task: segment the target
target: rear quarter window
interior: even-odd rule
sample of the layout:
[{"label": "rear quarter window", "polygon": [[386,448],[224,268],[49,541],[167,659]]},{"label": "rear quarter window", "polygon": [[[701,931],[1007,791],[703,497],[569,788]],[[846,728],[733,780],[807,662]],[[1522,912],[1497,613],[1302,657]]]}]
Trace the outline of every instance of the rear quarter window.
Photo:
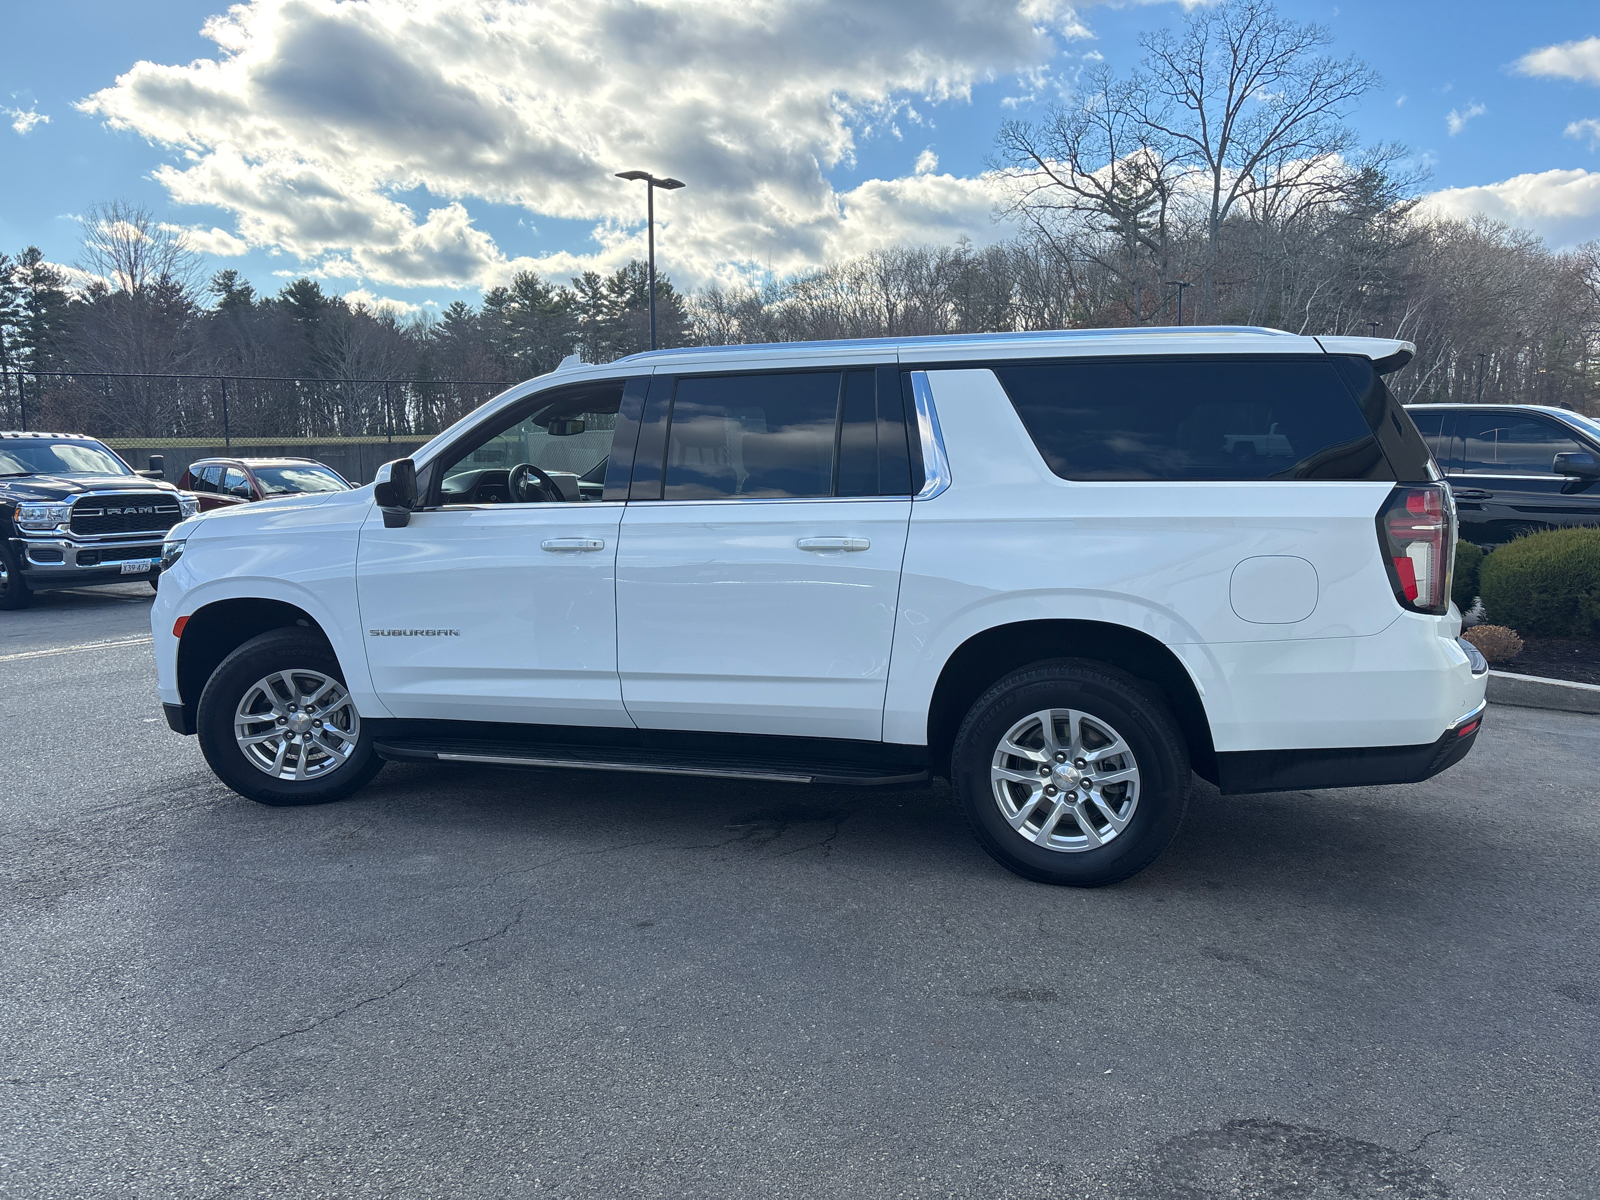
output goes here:
[{"label": "rear quarter window", "polygon": [[996,366],[994,371],[1047,465],[1060,478],[1084,481],[1246,481],[1302,479],[1341,480],[1393,480],[1395,476],[1355,395],[1328,358],[1164,358],[1096,359]]}]

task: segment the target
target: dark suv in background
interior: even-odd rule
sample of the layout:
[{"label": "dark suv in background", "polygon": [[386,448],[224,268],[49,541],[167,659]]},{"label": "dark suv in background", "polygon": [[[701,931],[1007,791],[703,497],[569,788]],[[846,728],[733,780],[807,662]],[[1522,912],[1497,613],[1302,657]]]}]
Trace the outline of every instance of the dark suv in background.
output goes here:
[{"label": "dark suv in background", "polygon": [[0,431],[0,610],[26,607],[33,592],[156,578],[164,535],[175,523],[199,511],[194,499],[160,478],[160,468],[138,473],[104,443],[78,435]]},{"label": "dark suv in background", "polygon": [[1406,408],[1433,452],[1454,493],[1462,537],[1481,546],[1496,546],[1520,535],[1544,529],[1580,525],[1600,525],[1600,423],[1564,409],[1526,405],[1437,405],[1411,405]]}]

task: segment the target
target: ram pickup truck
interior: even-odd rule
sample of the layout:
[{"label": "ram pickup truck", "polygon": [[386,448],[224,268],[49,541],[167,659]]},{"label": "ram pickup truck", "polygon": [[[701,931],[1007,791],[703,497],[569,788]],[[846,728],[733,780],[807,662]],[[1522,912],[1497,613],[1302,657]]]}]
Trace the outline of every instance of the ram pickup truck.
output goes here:
[{"label": "ram pickup truck", "polygon": [[159,478],[159,470],[138,473],[105,444],[81,435],[0,431],[0,610],[26,607],[34,592],[137,580],[156,581],[163,538],[171,527],[198,511],[197,501]]}]

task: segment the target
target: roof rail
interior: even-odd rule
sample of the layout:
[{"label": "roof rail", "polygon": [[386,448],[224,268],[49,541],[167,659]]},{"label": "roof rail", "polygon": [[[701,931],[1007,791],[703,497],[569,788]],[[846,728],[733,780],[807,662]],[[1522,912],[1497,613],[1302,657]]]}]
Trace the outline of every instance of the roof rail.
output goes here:
[{"label": "roof rail", "polygon": [[652,359],[657,360],[678,356],[768,350],[780,351],[806,347],[844,350],[880,346],[901,346],[920,347],[950,344],[1035,342],[1045,339],[1087,339],[1111,337],[1153,337],[1239,335],[1295,337],[1287,331],[1265,327],[1218,325],[1186,325],[1169,327],[1115,327],[983,333],[896,336],[682,347],[640,352],[622,357],[618,362]]}]

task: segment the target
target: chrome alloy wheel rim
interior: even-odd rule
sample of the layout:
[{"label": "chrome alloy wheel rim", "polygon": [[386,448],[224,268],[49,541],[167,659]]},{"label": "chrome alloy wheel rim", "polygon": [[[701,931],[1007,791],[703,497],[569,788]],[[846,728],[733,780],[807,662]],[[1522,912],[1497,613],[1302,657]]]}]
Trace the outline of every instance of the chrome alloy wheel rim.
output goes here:
[{"label": "chrome alloy wheel rim", "polygon": [[336,680],[319,672],[301,669],[277,672],[259,680],[246,690],[235,712],[234,729],[237,744],[251,765],[274,778],[289,781],[304,781],[324,777],[346,763],[355,750],[360,731],[359,717],[347,690]]},{"label": "chrome alloy wheel rim", "polygon": [[990,771],[993,796],[1006,822],[1022,837],[1044,849],[1067,853],[1093,850],[1117,838],[1130,824],[1139,801],[1140,771],[1131,747],[1109,723],[1078,710],[1052,709],[1032,713],[1014,724],[1002,737],[993,757]]}]

